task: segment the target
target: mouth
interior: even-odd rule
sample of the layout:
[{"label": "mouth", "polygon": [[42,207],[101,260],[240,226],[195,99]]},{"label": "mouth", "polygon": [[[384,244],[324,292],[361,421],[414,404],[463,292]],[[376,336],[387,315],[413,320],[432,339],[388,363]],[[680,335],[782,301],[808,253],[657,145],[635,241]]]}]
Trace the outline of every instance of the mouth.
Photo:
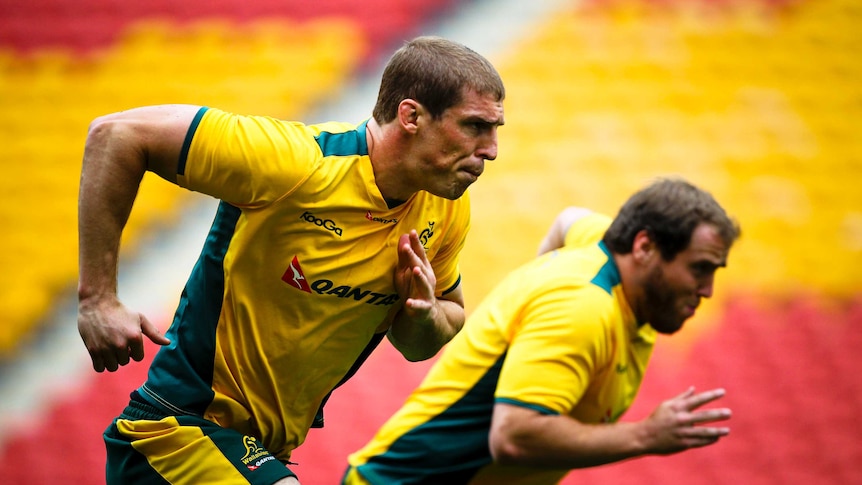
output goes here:
[{"label": "mouth", "polygon": [[698,303],[690,304],[685,305],[684,310],[684,312],[687,318],[691,317],[695,314],[697,309],[699,305],[699,301]]},{"label": "mouth", "polygon": [[463,168],[462,171],[470,174],[476,178],[480,177],[484,171],[484,167],[481,165],[477,165],[479,166],[467,167]]}]

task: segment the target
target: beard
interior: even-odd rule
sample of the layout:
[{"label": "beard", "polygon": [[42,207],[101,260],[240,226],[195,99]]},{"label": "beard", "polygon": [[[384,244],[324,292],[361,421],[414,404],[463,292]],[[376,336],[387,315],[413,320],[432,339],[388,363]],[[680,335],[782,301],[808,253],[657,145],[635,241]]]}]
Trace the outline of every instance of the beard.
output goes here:
[{"label": "beard", "polygon": [[657,266],[648,274],[645,284],[645,300],[647,321],[658,333],[670,335],[681,329],[686,318],[682,316],[676,304],[678,300],[677,293],[669,285],[663,273],[662,268]]}]

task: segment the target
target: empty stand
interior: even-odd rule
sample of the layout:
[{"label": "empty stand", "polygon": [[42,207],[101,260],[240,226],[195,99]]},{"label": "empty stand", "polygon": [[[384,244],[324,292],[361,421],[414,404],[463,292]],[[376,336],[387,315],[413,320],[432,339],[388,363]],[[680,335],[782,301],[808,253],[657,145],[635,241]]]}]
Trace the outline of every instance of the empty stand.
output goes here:
[{"label": "empty stand", "polygon": [[[73,14],[58,5],[51,15],[37,17],[41,9],[56,6],[50,2],[12,9],[4,20],[11,28],[0,35],[0,83],[10,95],[0,98],[0,129],[4,135],[6,157],[0,165],[0,192],[3,198],[0,220],[11,230],[0,246],[0,261],[9,276],[0,282],[0,315],[4,324],[0,333],[0,359],[11,356],[18,342],[26,342],[49,311],[52,298],[73,291],[77,274],[77,185],[88,123],[99,115],[140,105],[176,102],[197,103],[241,111],[285,117],[298,116],[328,96],[370,52],[363,26],[333,12],[332,16],[300,22],[287,19],[247,19],[239,25],[228,18],[220,20],[208,19],[199,7],[200,21],[181,23],[167,19],[143,19],[133,29],[127,11],[115,4],[94,8],[89,17],[80,14],[87,9],[87,2]],[[169,226],[183,208],[184,192],[149,175],[136,203],[125,237],[126,257],[131,257],[139,233]],[[91,48],[84,57],[76,57],[83,47]]]}]

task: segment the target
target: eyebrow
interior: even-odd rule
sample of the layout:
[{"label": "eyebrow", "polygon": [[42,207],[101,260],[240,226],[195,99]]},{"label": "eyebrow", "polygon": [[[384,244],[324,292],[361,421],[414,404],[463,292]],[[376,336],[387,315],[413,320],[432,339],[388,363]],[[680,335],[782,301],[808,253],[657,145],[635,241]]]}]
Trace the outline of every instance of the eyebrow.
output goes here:
[{"label": "eyebrow", "polygon": [[479,115],[471,115],[465,118],[465,122],[468,123],[480,122],[488,125],[497,126],[501,126],[505,124],[504,119],[500,118],[499,121],[486,118]]},{"label": "eyebrow", "polygon": [[711,268],[726,268],[726,261],[727,260],[723,259],[717,263],[707,259],[702,259],[692,263],[693,266],[707,266]]}]

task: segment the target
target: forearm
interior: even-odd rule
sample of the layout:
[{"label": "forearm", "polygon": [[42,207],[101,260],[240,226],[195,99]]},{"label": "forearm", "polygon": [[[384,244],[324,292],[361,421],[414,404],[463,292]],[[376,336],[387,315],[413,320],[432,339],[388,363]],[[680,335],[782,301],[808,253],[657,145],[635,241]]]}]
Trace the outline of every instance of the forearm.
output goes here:
[{"label": "forearm", "polygon": [[693,386],[682,393],[661,403],[648,418],[636,422],[605,424],[585,424],[564,415],[543,415],[524,407],[498,403],[494,408],[489,442],[492,454],[499,464],[548,467],[569,469],[601,465],[644,455],[665,455],[714,444],[730,433],[729,427],[711,425],[728,420],[732,416],[729,408],[699,409],[723,397],[726,391],[720,388],[696,393]]},{"label": "forearm", "polygon": [[511,435],[504,451],[498,452],[497,460],[502,464],[567,469],[591,467],[616,462],[646,454],[648,450],[644,437],[643,426],[638,423],[584,424],[565,416],[544,416],[530,427],[520,429]]},{"label": "forearm", "polygon": [[175,184],[180,150],[189,126],[199,107],[186,105],[165,105],[139,108],[102,117],[91,123],[85,146],[79,195],[79,264],[80,268],[79,295],[87,297],[105,292],[116,293],[117,261],[121,236],[145,172],[150,171]]},{"label": "forearm", "polygon": [[491,431],[489,437],[491,453],[497,462],[505,465],[526,466],[566,469],[590,467],[619,461],[655,452],[655,444],[647,421],[600,424],[585,424],[565,415],[546,415],[521,406],[499,403],[494,406]]},{"label": "forearm", "polygon": [[118,255],[122,231],[127,221],[146,167],[143,155],[132,148],[120,148],[114,139],[123,139],[123,135],[117,127],[109,123],[97,122],[91,127],[85,148],[80,184],[78,213],[79,235],[79,298],[83,300],[105,294],[116,294]]},{"label": "forearm", "polygon": [[389,338],[394,347],[410,361],[421,361],[432,357],[461,330],[465,320],[464,308],[457,302],[438,298],[434,304],[433,309],[421,317],[411,316],[407,309],[403,308],[396,314],[388,333]]}]

